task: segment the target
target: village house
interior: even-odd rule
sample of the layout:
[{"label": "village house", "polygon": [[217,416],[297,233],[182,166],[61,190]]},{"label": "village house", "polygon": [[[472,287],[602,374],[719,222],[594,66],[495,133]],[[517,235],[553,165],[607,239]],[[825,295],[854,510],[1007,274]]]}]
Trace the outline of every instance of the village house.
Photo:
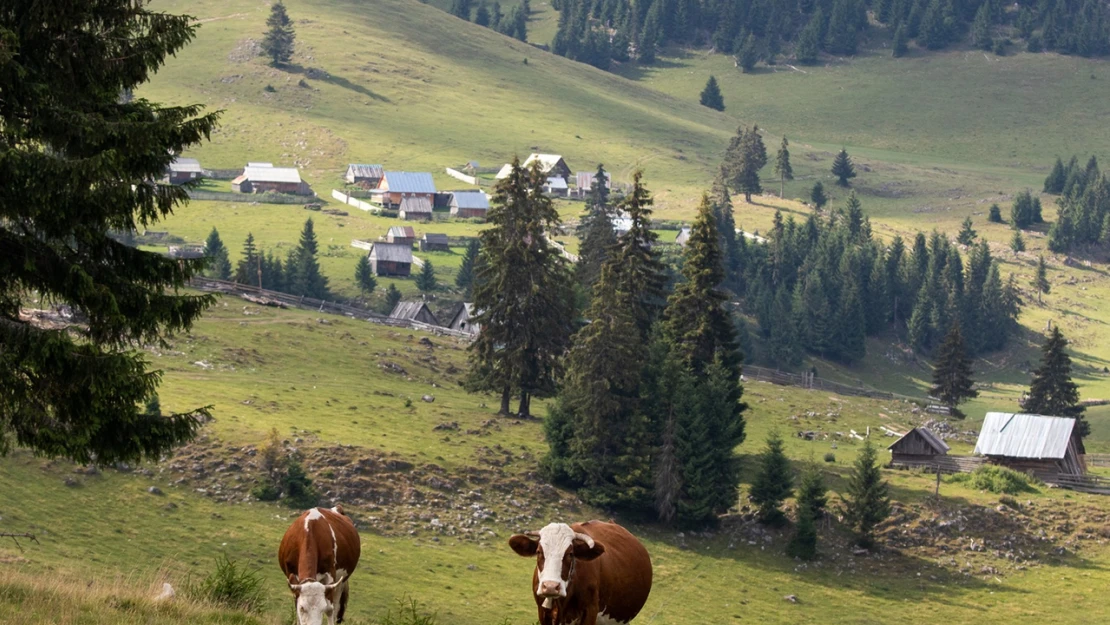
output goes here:
[{"label": "village house", "polygon": [[[575,174],[576,182],[576,190],[579,197],[586,197],[592,190],[595,176],[595,172],[578,172]],[[605,172],[606,187],[611,189],[611,174]]]},{"label": "village house", "polygon": [[[561,155],[532,153],[521,165],[526,170],[530,168],[534,162],[539,162],[541,172],[548,177],[555,177],[562,178],[566,183],[571,177],[572,173],[569,167]],[[496,179],[502,179],[507,178],[512,168],[511,164],[505,164],[496,175]]]},{"label": "village house", "polygon": [[925,428],[915,427],[892,444],[888,448],[892,455],[891,464],[897,466],[931,466],[939,456],[945,456],[951,448],[933,432]]},{"label": "village house", "polygon": [[405,277],[410,275],[413,258],[411,244],[406,245],[380,242],[372,244],[368,257],[372,269],[377,276],[384,276]]},{"label": "village house", "polygon": [[485,218],[490,207],[488,196],[483,191],[458,191],[453,193],[450,205],[450,214],[455,217],[462,218]]},{"label": "village house", "polygon": [[447,234],[425,233],[419,242],[419,249],[422,251],[449,251],[449,242]]},{"label": "village house", "polygon": [[193,180],[204,177],[204,171],[197,159],[189,158],[177,157],[167,166],[166,173],[166,180],[169,184],[178,185]]},{"label": "village house", "polygon": [[561,197],[568,197],[569,189],[566,179],[559,177],[548,177],[542,188],[543,192],[549,195]]},{"label": "village house", "polygon": [[346,172],[345,179],[349,184],[357,185],[365,189],[374,189],[378,187],[384,176],[384,170],[382,165],[370,164],[349,164]]},{"label": "village house", "polygon": [[1076,431],[1077,419],[1027,414],[988,412],[985,417],[975,448],[975,454],[985,456],[989,462],[1010,468],[1020,472],[1033,472],[1040,475],[1052,476],[1058,474],[1081,475],[1086,473],[1085,452],[1082,440]]},{"label": "village house", "polygon": [[416,240],[414,229],[410,226],[392,226],[387,232],[385,239],[387,243],[403,245],[407,245],[410,249]]},{"label": "village house", "polygon": [[431,220],[433,216],[433,204],[431,200],[423,196],[403,196],[398,207],[398,216],[404,220]]},{"label": "village house", "polygon": [[682,247],[686,246],[689,240],[691,229],[690,227],[682,227],[680,231],[675,240],[676,244]]},{"label": "village house", "polygon": [[400,208],[402,199],[408,197],[424,198],[430,207],[433,203],[436,191],[431,173],[422,172],[407,172],[385,171],[378,187],[380,201],[389,208]]},{"label": "village house", "polygon": [[474,335],[478,334],[481,326],[472,320],[476,314],[473,303],[461,303],[456,309],[450,321],[447,325],[450,329]]},{"label": "village house", "polygon": [[232,181],[232,191],[242,193],[280,193],[298,195],[313,195],[309,185],[302,180],[297,168],[285,168],[275,167],[268,163],[248,163],[242,174]]},{"label": "village house", "polygon": [[399,301],[389,315],[390,318],[410,321],[414,321],[431,325],[440,326],[439,322],[433,313],[424,301]]},{"label": "village house", "polygon": [[203,244],[182,244],[178,245],[167,245],[167,254],[170,258],[177,259],[198,259],[206,257],[206,246]]}]

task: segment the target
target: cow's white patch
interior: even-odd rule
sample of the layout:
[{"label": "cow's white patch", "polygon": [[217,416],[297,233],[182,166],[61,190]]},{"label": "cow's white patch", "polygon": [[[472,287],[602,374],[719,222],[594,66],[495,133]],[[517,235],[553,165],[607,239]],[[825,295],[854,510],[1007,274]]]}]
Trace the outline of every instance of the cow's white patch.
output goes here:
[{"label": "cow's white patch", "polygon": [[334,623],[335,611],[334,604],[328,601],[325,595],[325,584],[318,582],[309,581],[299,585],[299,593],[297,599],[297,617],[299,625],[321,625],[327,617],[328,623]]},{"label": "cow's white patch", "polygon": [[305,519],[305,523],[304,526],[307,533],[309,530],[309,525],[311,521],[317,520],[323,518],[323,514],[316,508],[312,508],[308,513]]},{"label": "cow's white patch", "polygon": [[333,542],[333,569],[337,568],[337,539],[336,534],[333,527],[329,521],[328,526],[331,533],[332,538]]},{"label": "cow's white patch", "polygon": [[558,582],[558,597],[566,597],[568,580],[562,579],[562,560],[567,550],[571,548],[575,534],[568,524],[561,523],[551,523],[540,530],[540,545],[545,559],[543,568],[539,572],[536,594],[539,595],[544,582]]},{"label": "cow's white patch", "polygon": [[619,621],[611,618],[603,612],[598,614],[596,622],[597,625],[627,625],[627,621]]}]

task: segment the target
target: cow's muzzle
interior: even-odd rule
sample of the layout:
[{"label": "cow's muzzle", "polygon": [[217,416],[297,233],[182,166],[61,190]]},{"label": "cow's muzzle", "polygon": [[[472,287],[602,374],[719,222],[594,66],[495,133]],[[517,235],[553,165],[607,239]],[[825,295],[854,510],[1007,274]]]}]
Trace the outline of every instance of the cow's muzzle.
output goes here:
[{"label": "cow's muzzle", "polygon": [[565,596],[565,592],[562,590],[563,584],[557,581],[544,581],[539,584],[539,588],[537,593],[539,596],[552,598]]}]

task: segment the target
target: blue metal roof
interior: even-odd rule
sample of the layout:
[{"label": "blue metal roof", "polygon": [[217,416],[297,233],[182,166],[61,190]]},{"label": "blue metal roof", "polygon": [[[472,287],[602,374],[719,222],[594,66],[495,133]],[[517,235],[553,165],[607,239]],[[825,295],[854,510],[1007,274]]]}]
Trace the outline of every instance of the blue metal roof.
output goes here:
[{"label": "blue metal roof", "polygon": [[384,177],[388,191],[392,193],[435,193],[436,189],[431,174],[424,172],[408,172],[386,171]]}]

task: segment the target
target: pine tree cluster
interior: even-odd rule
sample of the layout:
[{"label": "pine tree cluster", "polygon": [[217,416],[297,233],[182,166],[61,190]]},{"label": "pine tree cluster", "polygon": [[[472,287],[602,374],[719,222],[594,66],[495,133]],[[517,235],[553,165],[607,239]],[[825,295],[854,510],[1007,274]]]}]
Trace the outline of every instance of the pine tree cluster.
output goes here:
[{"label": "pine tree cluster", "polygon": [[248,233],[234,275],[234,281],[270,290],[325,300],[332,297],[328,287],[328,279],[321,274],[317,257],[318,251],[313,221],[310,217],[305,223],[298,244],[283,261],[278,255],[257,248],[252,234]]},{"label": "pine tree cluster", "polygon": [[1084,166],[1080,166],[1077,157],[1073,156],[1066,167],[1058,158],[1044,185],[1044,192],[1058,195],[1057,202],[1059,209],[1057,221],[1049,228],[1048,249],[1058,253],[1069,253],[1077,248],[1097,244],[1110,244],[1110,178],[1100,172],[1097,160],[1093,155]]},{"label": "pine tree cluster", "polygon": [[766,243],[747,243],[743,237],[737,237],[736,256],[728,265],[744,269],[732,273],[729,282],[743,297],[744,310],[756,318],[763,341],[760,360],[779,366],[797,365],[804,351],[843,362],[855,362],[865,354],[865,338],[891,328],[907,332],[914,348],[926,353],[938,344],[955,320],[966,330],[968,354],[974,355],[1001,348],[1016,331],[1020,304],[1015,283],[1002,281],[997,263],[985,241],[972,245],[966,260],[944,235],[918,233],[909,249],[899,236],[886,246],[872,239],[870,223],[853,195],[844,208],[832,211],[826,220],[812,213],[802,225],[777,213]]},{"label": "pine tree cluster", "polygon": [[[483,1],[479,3],[474,13],[474,23],[481,26],[487,27],[507,36],[526,42],[527,38],[527,24],[530,13],[529,0],[524,0],[519,4],[515,6],[506,15],[502,10],[500,2],[496,1],[488,5]],[[455,0],[452,4],[450,12],[460,18],[470,20],[471,0]]]}]

